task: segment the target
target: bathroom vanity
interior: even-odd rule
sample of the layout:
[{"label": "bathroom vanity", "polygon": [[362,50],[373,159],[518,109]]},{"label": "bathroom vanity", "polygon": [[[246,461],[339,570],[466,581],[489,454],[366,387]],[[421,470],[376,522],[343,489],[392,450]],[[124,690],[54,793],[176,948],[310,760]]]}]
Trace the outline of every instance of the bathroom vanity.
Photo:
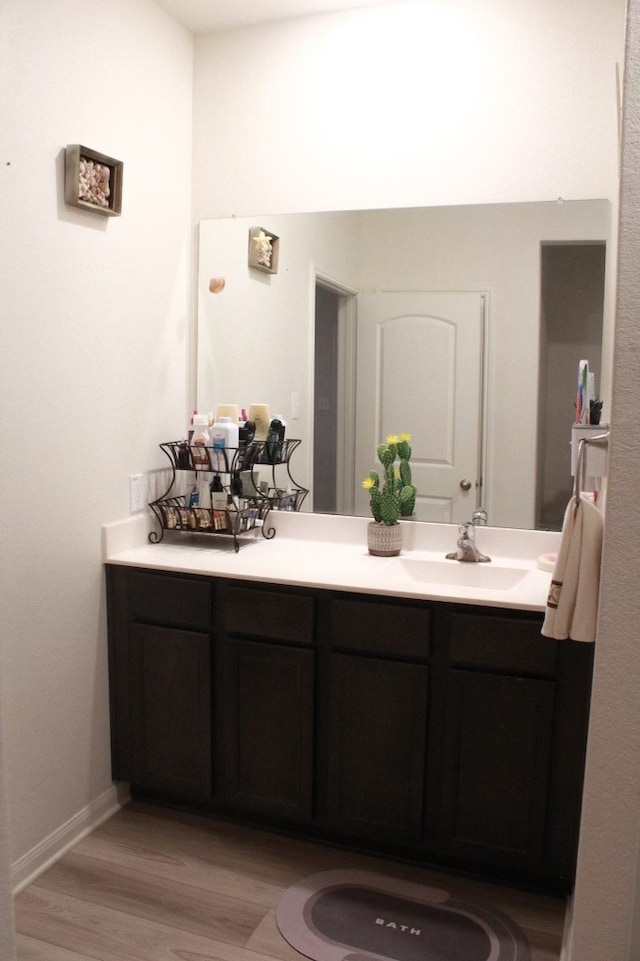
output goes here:
[{"label": "bathroom vanity", "polygon": [[[578,834],[593,652],[593,645],[554,641],[540,636],[547,575],[528,559],[501,558],[495,569],[520,571],[520,582],[500,588],[468,585],[475,575],[460,569],[491,565],[454,565],[462,586],[421,580],[400,560],[427,562],[425,577],[435,577],[434,556],[418,549],[421,537],[447,538],[447,525],[416,525],[411,534],[418,547],[396,558],[371,558],[341,525],[338,540],[305,541],[286,532],[306,522],[287,517],[273,542],[252,543],[239,553],[186,544],[106,549],[111,693],[113,779],[129,782],[133,796],[288,831],[299,835],[559,892],[571,890]],[[362,519],[341,519],[356,531]]]}]

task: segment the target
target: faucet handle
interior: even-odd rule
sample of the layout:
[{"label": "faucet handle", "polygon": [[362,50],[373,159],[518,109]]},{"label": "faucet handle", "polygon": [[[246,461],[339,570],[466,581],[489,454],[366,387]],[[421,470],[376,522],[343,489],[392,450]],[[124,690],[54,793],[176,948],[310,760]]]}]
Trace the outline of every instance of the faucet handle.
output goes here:
[{"label": "faucet handle", "polygon": [[477,526],[482,526],[487,524],[488,517],[488,513],[484,507],[479,507],[474,510],[472,517],[472,523]]},{"label": "faucet handle", "polygon": [[458,545],[470,542],[473,542],[474,538],[474,525],[472,521],[470,521],[458,525],[459,535]]}]

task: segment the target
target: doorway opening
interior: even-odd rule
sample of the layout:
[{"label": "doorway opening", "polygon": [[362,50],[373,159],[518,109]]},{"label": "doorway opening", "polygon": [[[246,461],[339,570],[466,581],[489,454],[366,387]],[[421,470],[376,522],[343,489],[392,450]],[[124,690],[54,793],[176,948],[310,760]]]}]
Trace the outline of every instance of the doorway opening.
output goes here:
[{"label": "doorway opening", "polygon": [[541,309],[538,402],[537,470],[535,529],[561,530],[565,510],[572,493],[570,435],[575,412],[574,408],[579,360],[588,359],[591,370],[596,372],[596,397],[599,390],[599,378],[601,373],[606,246],[604,242],[584,243],[544,243],[541,248]]},{"label": "doorway opening", "polygon": [[317,276],[315,288],[313,461],[312,503],[314,512],[352,514],[354,509],[355,385],[356,329],[356,293],[326,278]]}]

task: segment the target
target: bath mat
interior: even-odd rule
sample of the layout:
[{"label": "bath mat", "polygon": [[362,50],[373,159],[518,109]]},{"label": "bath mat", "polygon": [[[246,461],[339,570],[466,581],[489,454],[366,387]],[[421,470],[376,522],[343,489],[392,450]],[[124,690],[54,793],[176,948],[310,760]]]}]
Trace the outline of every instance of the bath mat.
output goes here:
[{"label": "bath mat", "polygon": [[314,961],[530,961],[529,945],[523,932],[510,918],[491,906],[459,897],[446,890],[362,871],[347,870],[321,872],[302,880],[283,893],[276,907],[276,921],[281,934],[292,947]]}]

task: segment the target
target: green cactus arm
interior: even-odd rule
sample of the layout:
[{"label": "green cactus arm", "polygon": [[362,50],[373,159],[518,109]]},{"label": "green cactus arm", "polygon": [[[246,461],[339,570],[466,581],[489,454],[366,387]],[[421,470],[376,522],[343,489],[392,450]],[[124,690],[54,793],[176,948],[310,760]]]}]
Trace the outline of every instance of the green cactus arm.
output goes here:
[{"label": "green cactus arm", "polygon": [[407,440],[400,440],[397,445],[397,449],[398,455],[401,459],[405,460],[409,460],[411,456],[411,447]]},{"label": "green cactus arm", "polygon": [[370,488],[370,505],[373,518],[376,522],[380,522],[382,519],[382,494],[378,486]]},{"label": "green cactus arm", "polygon": [[401,516],[410,516],[414,511],[415,506],[416,490],[415,486],[411,485],[406,485],[401,491],[399,496],[400,510]]},{"label": "green cactus arm", "polygon": [[395,449],[385,444],[378,445],[377,452],[378,458],[386,471],[392,464],[395,459]]},{"label": "green cactus arm", "polygon": [[394,483],[395,473],[392,462],[385,467],[384,476],[384,488],[383,492],[388,494],[393,492],[394,487]]},{"label": "green cactus arm", "polygon": [[403,486],[407,486],[411,485],[412,479],[410,463],[406,460],[401,460],[399,467],[399,474],[402,481]]}]

